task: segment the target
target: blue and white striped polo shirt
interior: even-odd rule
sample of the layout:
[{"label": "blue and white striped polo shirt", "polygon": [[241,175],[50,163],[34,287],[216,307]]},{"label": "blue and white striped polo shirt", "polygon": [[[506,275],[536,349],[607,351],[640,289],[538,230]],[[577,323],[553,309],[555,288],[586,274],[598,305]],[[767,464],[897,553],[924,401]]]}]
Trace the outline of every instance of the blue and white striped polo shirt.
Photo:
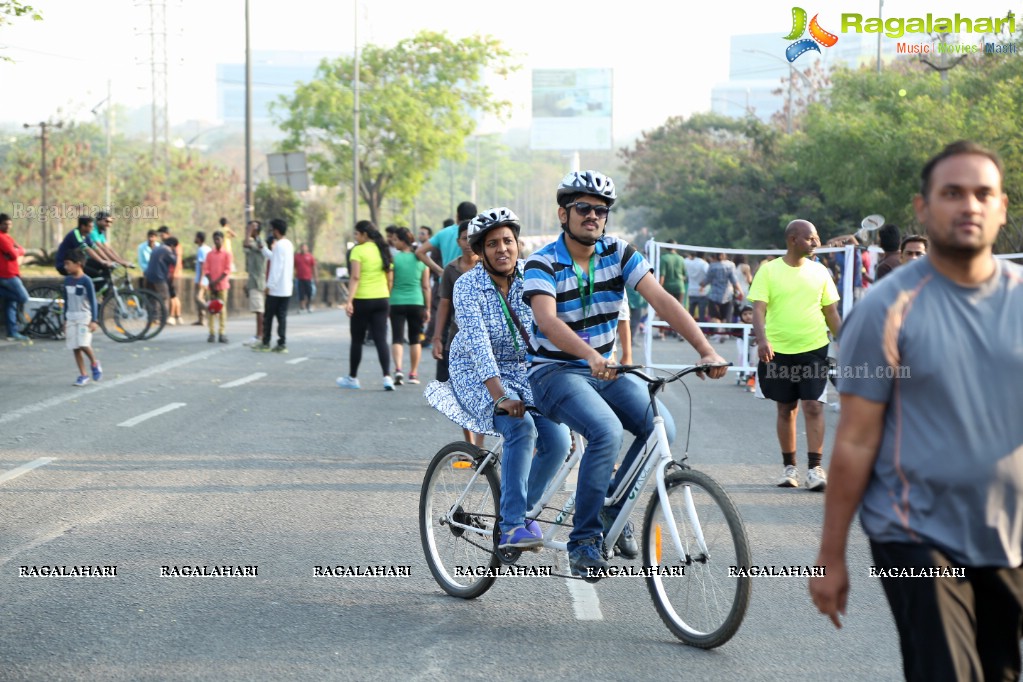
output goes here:
[{"label": "blue and white striped polo shirt", "polygon": [[[576,333],[589,334],[589,345],[609,359],[616,338],[618,319],[626,285],[635,288],[643,277],[652,271],[651,265],[636,249],[621,239],[605,236],[595,244],[594,277],[593,291],[590,297],[588,263],[579,268],[584,278],[580,283],[562,233],[557,240],[543,247],[530,256],[525,265],[523,298],[528,304],[533,295],[547,295],[555,298],[558,318],[566,323]],[[533,367],[549,362],[568,362],[582,366],[588,366],[585,361],[560,350],[534,325],[530,335],[527,359]]]}]

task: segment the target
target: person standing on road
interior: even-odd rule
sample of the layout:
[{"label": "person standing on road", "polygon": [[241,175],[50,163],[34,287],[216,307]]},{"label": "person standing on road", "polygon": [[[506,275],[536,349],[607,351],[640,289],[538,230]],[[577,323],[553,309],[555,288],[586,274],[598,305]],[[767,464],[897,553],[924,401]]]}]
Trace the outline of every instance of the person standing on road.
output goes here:
[{"label": "person standing on road", "polygon": [[261,221],[253,220],[247,224],[247,234],[243,244],[243,249],[245,254],[247,278],[244,291],[248,300],[249,310],[255,314],[256,324],[256,333],[248,342],[242,344],[251,347],[262,343],[264,323],[265,297],[265,290],[267,282],[268,259],[263,250],[263,243],[261,235]]},{"label": "person standing on road", "polygon": [[[147,267],[143,274],[146,281],[151,290],[161,299],[169,316],[171,298],[170,287],[170,274],[176,261],[176,249],[179,241],[174,237],[169,237],[163,242],[158,241],[151,253]],[[170,316],[167,324],[171,323]]]},{"label": "person standing on road", "polygon": [[396,250],[393,256],[393,285],[389,301],[389,306],[392,337],[392,353],[395,365],[394,382],[399,386],[405,379],[402,371],[403,345],[407,330],[410,359],[408,382],[412,384],[420,384],[418,376],[422,350],[422,333],[424,322],[428,318],[431,299],[430,271],[412,252],[413,236],[408,228],[398,227],[391,242]]},{"label": "person standing on road", "polygon": [[[674,250],[666,247],[662,252],[660,259],[660,274],[659,281],[662,287],[677,299],[685,307],[686,283],[686,274],[685,259]],[[664,338],[666,334],[662,327],[660,337]],[[678,244],[673,239],[672,244]]]},{"label": "person standing on road", "polygon": [[787,251],[785,255],[762,265],[755,276],[748,297],[753,303],[753,327],[758,349],[758,383],[763,396],[777,403],[776,429],[784,466],[783,474],[776,484],[780,487],[799,487],[799,472],[796,464],[797,418],[801,401],[805,422],[808,454],[806,488],[823,493],[827,484],[827,476],[822,466],[825,425],[823,409],[826,395],[829,366],[828,359],[828,329],[836,339],[842,326],[837,309],[839,298],[833,279],[825,267],[811,259],[820,242],[815,226],[807,220],[793,220],[785,229]]},{"label": "person standing on road", "polygon": [[66,347],[73,351],[75,360],[79,370],[79,375],[73,385],[82,387],[89,383],[90,375],[86,373],[85,357],[89,359],[92,381],[100,381],[102,377],[102,369],[92,348],[92,336],[97,328],[98,307],[92,279],[84,274],[85,254],[81,249],[74,249],[68,253],[63,266],[68,273],[63,283],[65,306],[65,329]]},{"label": "person standing on road", "polygon": [[298,287],[298,313],[304,309],[308,312],[312,312],[311,304],[314,294],[316,262],[306,243],[301,243],[299,251],[295,256],[294,268]]},{"label": "person standing on road", "polygon": [[349,298],[346,304],[346,313],[351,319],[350,374],[336,380],[338,387],[346,389],[361,389],[357,374],[361,362],[363,343],[367,330],[371,330],[383,376],[382,383],[385,391],[394,391],[394,382],[390,374],[390,354],[387,341],[387,327],[389,308],[389,299],[393,285],[393,272],[391,251],[382,235],[370,221],[362,220],[355,225],[355,237],[357,244],[352,250],[349,258],[350,270]]},{"label": "person standing on road", "polygon": [[709,266],[701,253],[688,253],[685,262],[687,277],[689,284],[687,291],[688,305],[688,310],[691,316],[698,322],[705,322],[707,318],[707,299],[706,295],[708,287],[701,284]]},{"label": "person standing on road", "polygon": [[215,300],[219,302],[219,311],[215,313],[211,311],[208,319],[209,329],[208,343],[214,342],[214,322],[216,317],[219,327],[219,331],[216,340],[222,343],[229,343],[226,335],[227,293],[230,288],[230,274],[232,270],[233,260],[230,252],[224,248],[225,234],[218,230],[213,235],[214,247],[205,256],[202,275],[208,283],[210,302]]},{"label": "person standing on road", "polygon": [[143,286],[148,287],[144,274],[148,267],[153,249],[157,244],[159,240],[159,233],[153,229],[147,231],[147,239],[138,245],[137,252],[138,267],[143,275]]},{"label": "person standing on road", "polygon": [[17,315],[18,305],[27,303],[29,299],[28,293],[20,277],[20,263],[26,251],[10,236],[9,232],[13,224],[11,217],[7,214],[0,213],[0,298],[3,302],[4,318],[6,324],[8,341],[31,342],[26,336],[20,333]]},{"label": "person standing on road", "polygon": [[[706,294],[709,310],[708,314],[711,322],[733,323],[735,299],[742,299],[742,291],[739,281],[739,277],[735,265],[729,258],[727,253],[723,252],[718,254],[699,283],[709,287]],[[726,329],[722,328],[715,331],[723,337],[729,333]]]},{"label": "person standing on road", "polygon": [[161,239],[165,245],[170,245],[170,241],[173,237],[173,248],[176,257],[171,263],[166,281],[168,286],[169,294],[168,316],[167,325],[184,325],[181,316],[181,304],[176,283],[177,275],[182,271],[183,257],[183,246],[177,238],[173,236],[169,227],[165,225],[157,229]]},{"label": "person standing on road", "polygon": [[194,281],[195,289],[194,301],[196,305],[197,321],[193,322],[192,326],[203,326],[205,314],[207,310],[207,301],[210,289],[208,279],[204,274],[204,264],[207,254],[211,251],[211,247],[206,244],[206,233],[202,231],[197,231],[194,238],[194,243],[197,247],[195,266],[195,277]]},{"label": "person standing on road", "polygon": [[[588,441],[579,469],[574,524],[568,543],[570,567],[574,576],[585,577],[588,569],[605,569],[603,532],[612,526],[625,498],[604,513],[604,502],[626,430],[636,436],[615,476],[613,485],[619,485],[654,427],[646,385],[630,375],[620,377],[609,366],[626,285],[636,289],[665,321],[695,347],[703,363],[722,364],[711,371],[712,378],[724,377],[727,368],[683,306],[658,283],[647,260],[625,241],[604,235],[610,209],[618,197],[613,180],[598,171],[585,171],[566,174],[555,193],[563,235],[530,256],[525,265],[524,299],[531,307],[535,321],[529,342],[529,378],[536,405],[547,417],[567,425]],[[626,559],[638,557],[638,545],[628,524],[614,546]],[[669,441],[674,439],[675,427],[668,410],[660,410]]]},{"label": "person standing on road", "polygon": [[877,368],[869,377],[840,377],[841,411],[831,465],[833,480],[825,499],[823,530],[817,564],[827,567],[826,575],[809,581],[813,603],[840,628],[848,599],[849,579],[846,554],[849,526],[857,509],[899,634],[904,673],[908,680],[1016,680],[1021,676],[1020,649],[1023,617],[1023,421],[1019,418],[1020,378],[1023,374],[1023,266],[993,258],[993,246],[1007,218],[1008,197],[1004,191],[1002,163],[996,154],[974,143],[960,140],[947,146],[923,166],[921,192],[912,200],[916,216],[930,240],[929,254],[889,274],[872,294],[856,305],[842,329],[840,365]]},{"label": "person standing on road", "polygon": [[[265,287],[265,313],[262,340],[261,344],[252,347],[257,351],[272,351],[287,354],[286,335],[288,304],[293,293],[294,246],[286,236],[288,226],[285,220],[277,218],[270,221],[273,240],[272,248],[264,243],[262,250],[263,256],[269,260],[269,272]],[[275,317],[277,322],[278,342],[272,349],[270,345]]]}]

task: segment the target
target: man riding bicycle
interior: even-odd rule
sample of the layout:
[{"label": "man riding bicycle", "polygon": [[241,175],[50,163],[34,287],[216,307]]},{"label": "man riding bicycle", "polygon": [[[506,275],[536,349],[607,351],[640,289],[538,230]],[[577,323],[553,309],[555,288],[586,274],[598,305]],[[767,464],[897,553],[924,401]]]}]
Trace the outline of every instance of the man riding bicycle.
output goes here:
[{"label": "man riding bicycle", "polygon": [[[659,284],[648,261],[627,242],[604,234],[610,209],[618,197],[612,180],[595,170],[568,173],[557,188],[558,213],[563,233],[557,240],[534,253],[526,262],[523,298],[531,306],[535,321],[529,340],[529,377],[536,406],[548,417],[569,426],[588,441],[579,470],[573,527],[568,544],[572,575],[586,577],[587,569],[606,570],[602,533],[614,523],[624,499],[601,514],[612,471],[626,430],[636,436],[611,485],[617,485],[641,450],[653,427],[646,386],[631,376],[619,376],[609,366],[616,335],[618,315],[627,285],[636,290],[700,355],[700,363],[723,365],[710,370],[711,379],[725,376],[724,360],[716,353],[688,311]],[[626,559],[638,557],[638,548],[629,523],[615,546]],[[670,442],[675,438],[675,427],[668,410],[660,410]]]}]

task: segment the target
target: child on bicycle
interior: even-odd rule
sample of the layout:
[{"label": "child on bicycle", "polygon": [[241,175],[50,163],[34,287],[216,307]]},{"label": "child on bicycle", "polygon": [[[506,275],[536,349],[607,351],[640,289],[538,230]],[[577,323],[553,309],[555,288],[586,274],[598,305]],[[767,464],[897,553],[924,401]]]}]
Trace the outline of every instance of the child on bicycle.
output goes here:
[{"label": "child on bicycle", "polygon": [[468,242],[481,261],[456,281],[452,296],[458,331],[451,343],[449,357],[449,381],[445,384],[433,381],[425,391],[430,404],[460,425],[476,433],[499,432],[504,438],[501,471],[500,522],[501,537],[498,546],[502,549],[525,549],[542,545],[543,536],[538,523],[525,517],[531,506],[537,502],[569,450],[569,429],[525,408],[532,404],[532,394],[526,374],[526,344],[533,317],[523,298],[522,261],[518,260],[518,236],[520,227],[517,216],[508,208],[494,208],[477,215],[468,225]]},{"label": "child on bicycle", "polygon": [[85,357],[89,358],[92,380],[99,381],[102,377],[102,369],[92,348],[92,334],[96,331],[98,310],[94,285],[91,279],[84,275],[84,266],[87,256],[81,249],[73,249],[68,254],[63,264],[67,274],[64,281],[66,320],[65,327],[66,347],[72,350],[79,370],[79,376],[73,384],[78,387],[86,386],[90,379],[86,372]]}]

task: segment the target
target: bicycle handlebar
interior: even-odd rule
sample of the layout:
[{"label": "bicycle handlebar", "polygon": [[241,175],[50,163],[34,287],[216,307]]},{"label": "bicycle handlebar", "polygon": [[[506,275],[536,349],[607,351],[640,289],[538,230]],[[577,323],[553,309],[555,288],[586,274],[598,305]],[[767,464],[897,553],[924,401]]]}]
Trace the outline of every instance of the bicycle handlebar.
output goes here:
[{"label": "bicycle handlebar", "polygon": [[652,377],[643,371],[648,368],[643,365],[608,365],[608,368],[623,373],[631,374],[643,380],[649,384],[659,383],[664,384],[670,383],[678,380],[690,374],[708,372],[711,368],[732,366],[732,362],[724,363],[707,363],[695,365],[675,373],[671,377],[661,378]]}]

